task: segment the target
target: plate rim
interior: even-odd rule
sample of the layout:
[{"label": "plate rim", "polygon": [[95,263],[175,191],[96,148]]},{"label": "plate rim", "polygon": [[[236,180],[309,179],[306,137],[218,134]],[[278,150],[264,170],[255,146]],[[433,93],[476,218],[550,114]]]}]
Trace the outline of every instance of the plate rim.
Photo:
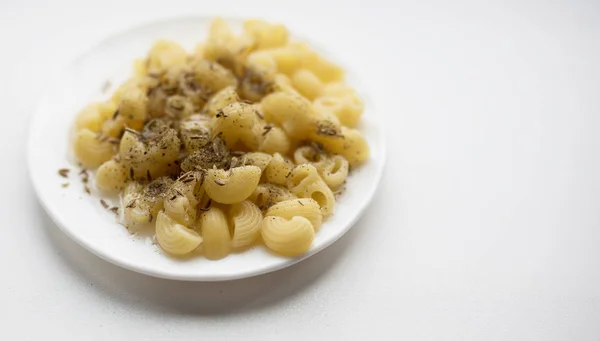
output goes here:
[{"label": "plate rim", "polygon": [[[368,92],[361,87],[361,98],[371,107],[373,122],[377,127],[378,137],[380,144],[378,151],[379,158],[370,160],[379,164],[376,168],[376,173],[371,175],[374,179],[374,183],[367,192],[362,192],[363,196],[368,198],[349,222],[337,233],[318,246],[312,246],[310,250],[300,256],[293,258],[284,258],[276,264],[257,268],[245,269],[232,274],[179,274],[156,269],[152,267],[128,261],[96,248],[84,238],[76,235],[70,228],[66,228],[67,223],[55,212],[47,206],[43,189],[44,185],[38,181],[32,166],[34,162],[32,150],[35,143],[34,133],[44,111],[44,105],[50,97],[50,91],[44,91],[38,98],[37,104],[29,121],[27,141],[27,171],[38,201],[46,213],[57,227],[72,240],[87,251],[112,264],[128,270],[154,277],[173,280],[205,282],[236,280],[261,275],[279,270],[291,266],[316,254],[336,242],[350,230],[363,215],[372,202],[377,190],[380,186],[387,160],[387,152],[385,134],[385,127],[381,122],[382,117],[378,112],[375,102],[371,100]],[[216,17],[206,15],[185,15],[164,17],[135,24],[117,31],[110,31],[96,42],[86,47],[53,72],[47,80],[47,84],[57,84],[59,76],[67,72],[70,67],[102,45],[118,36],[132,31],[139,30],[155,25],[164,24],[175,21],[192,19],[210,21]],[[227,16],[222,18],[229,22],[242,21],[243,17]],[[321,47],[310,40],[298,35],[293,35],[307,41],[322,51]]]}]

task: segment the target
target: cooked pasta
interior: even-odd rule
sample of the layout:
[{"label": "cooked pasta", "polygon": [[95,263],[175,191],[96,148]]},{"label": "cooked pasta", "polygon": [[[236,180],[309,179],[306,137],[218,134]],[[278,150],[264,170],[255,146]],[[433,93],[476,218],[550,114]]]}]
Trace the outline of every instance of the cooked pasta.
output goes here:
[{"label": "cooked pasta", "polygon": [[221,135],[229,147],[234,147],[238,141],[242,140],[243,142],[248,143],[253,135],[252,131],[255,121],[256,116],[251,105],[240,102],[236,102],[228,105],[220,110],[212,120],[212,128],[215,135]]},{"label": "cooked pasta", "polygon": [[294,194],[289,191],[286,187],[281,186],[270,183],[264,183],[258,185],[255,190],[250,196],[248,200],[256,204],[260,208],[264,210],[272,205],[282,201],[298,198]]},{"label": "cooked pasta", "polygon": [[342,155],[352,165],[358,165],[366,161],[369,156],[369,149],[366,140],[358,130],[349,128],[342,126],[340,133],[340,135],[332,135],[314,134],[313,136],[314,140],[322,144],[328,151]]},{"label": "cooked pasta", "polygon": [[252,69],[267,73],[274,73],[277,69],[277,65],[275,61],[268,51],[257,51],[249,54],[247,58],[246,64]]},{"label": "cooked pasta", "polygon": [[266,166],[265,173],[266,181],[275,184],[279,185],[283,185],[287,184],[288,177],[291,175],[292,170],[294,167],[293,163],[288,159],[283,157],[280,153],[275,153],[272,159],[267,167]]},{"label": "cooked pasta", "polygon": [[230,104],[239,102],[240,98],[236,91],[236,86],[227,86],[212,96],[206,104],[204,108],[204,113],[205,113],[212,117],[216,115],[218,111],[224,108]]},{"label": "cooked pasta", "polygon": [[322,95],[324,91],[324,86],[320,79],[312,72],[306,69],[300,69],[294,73],[292,79],[292,83],[295,88],[305,97],[310,100],[313,100],[318,97]]},{"label": "cooked pasta", "polygon": [[282,154],[286,154],[290,151],[291,143],[285,132],[279,127],[270,124],[261,126],[257,125],[260,129],[261,133],[260,134],[261,138],[259,140],[258,150],[266,153],[273,154],[278,153]]},{"label": "cooked pasta", "polygon": [[226,257],[231,251],[231,241],[230,230],[226,216],[220,208],[212,207],[207,211],[202,213],[200,216],[199,222],[202,234],[204,255],[209,259],[216,260]]},{"label": "cooked pasta", "polygon": [[316,232],[322,224],[323,216],[319,205],[315,200],[308,198],[297,199],[286,200],[275,204],[268,209],[265,216],[276,216],[288,219],[298,216],[304,217],[310,221]]},{"label": "cooked pasta", "polygon": [[195,115],[191,115],[188,119],[181,122],[179,126],[179,135],[182,142],[187,153],[192,153],[207,145],[210,141],[210,133],[211,129],[209,121],[205,116]]},{"label": "cooked pasta", "polygon": [[227,204],[239,203],[249,197],[256,188],[259,182],[261,174],[260,168],[256,166],[244,166],[233,168],[227,171],[220,169],[208,169],[204,184],[207,195],[215,201],[220,203]]},{"label": "cooked pasta", "polygon": [[77,131],[84,129],[87,129],[93,132],[97,133],[101,131],[103,126],[104,121],[109,118],[113,115],[116,109],[116,105],[112,102],[108,102],[92,103],[79,112],[75,120],[75,127]]},{"label": "cooked pasta", "polygon": [[260,152],[251,152],[243,155],[242,160],[242,165],[251,165],[256,166],[260,168],[261,172],[265,172],[264,171],[271,161],[273,157],[269,154]]},{"label": "cooked pasta", "polygon": [[309,249],[315,237],[315,232],[310,220],[300,216],[295,216],[289,220],[278,216],[268,216],[263,219],[261,230],[262,239],[267,247],[274,252],[281,255],[293,257],[300,255]]},{"label": "cooked pasta", "polygon": [[330,157],[314,164],[322,178],[325,182],[332,190],[336,190],[340,188],[346,180],[349,170],[349,164],[347,160],[340,155],[334,155]]},{"label": "cooked pasta", "polygon": [[203,238],[196,232],[176,222],[165,213],[160,211],[156,220],[156,239],[160,247],[166,252],[170,254],[179,256],[188,254],[194,250],[203,242]]},{"label": "cooked pasta", "polygon": [[107,161],[100,166],[97,171],[95,180],[96,186],[106,194],[116,194],[120,192],[125,186],[127,179],[127,170],[122,164],[112,159]]},{"label": "cooked pasta", "polygon": [[165,212],[171,217],[178,222],[185,225],[190,226],[194,223],[197,217],[197,207],[202,197],[203,191],[201,187],[202,173],[198,172],[192,172],[187,174],[184,178],[176,181],[170,188],[164,201]]},{"label": "cooked pasta", "polygon": [[115,145],[88,129],[83,129],[76,133],[74,144],[74,152],[76,157],[83,167],[88,168],[95,168],[112,158],[115,152]]},{"label": "cooked pasta", "polygon": [[282,46],[286,44],[288,37],[288,31],[285,26],[276,24],[271,24],[263,20],[249,20],[244,23],[244,30],[246,34],[253,38],[257,49],[262,49]]},{"label": "cooked pasta", "polygon": [[147,63],[147,72],[149,73],[158,72],[169,67],[177,65],[184,64],[187,58],[187,52],[178,44],[174,42],[165,40],[158,40],[153,46],[149,52]]},{"label": "cooked pasta", "polygon": [[292,193],[302,198],[312,198],[318,203],[324,215],[332,214],[335,206],[335,198],[333,193],[329,187],[325,183],[319,175],[318,172],[314,166],[310,164],[303,164],[296,167],[292,172],[288,180],[288,186]]},{"label": "cooked pasta", "polygon": [[294,153],[294,160],[297,165],[303,164],[308,164],[320,161],[322,157],[321,153],[312,146],[304,145],[306,146],[301,146],[296,149]]},{"label": "cooked pasta", "polygon": [[309,101],[302,97],[294,94],[283,92],[276,92],[263,98],[261,103],[265,118],[269,122],[273,122],[280,125],[287,134],[293,138],[299,138],[307,136],[311,126],[313,112]]},{"label": "cooked pasta", "polygon": [[355,127],[358,122],[363,111],[364,105],[362,101],[355,95],[350,95],[341,97],[327,96],[320,97],[314,100],[313,104],[317,110],[323,109],[332,113],[336,116],[340,123],[349,127]]},{"label": "cooked pasta", "polygon": [[231,244],[233,248],[238,249],[247,247],[252,245],[260,235],[260,227],[263,216],[261,210],[252,202],[246,200],[232,205],[229,214],[233,232]]},{"label": "cooked pasta", "polygon": [[262,239],[266,248],[280,255],[295,257],[309,250],[317,231],[334,211],[336,202],[333,192],[340,193],[349,176],[349,171],[369,160],[369,148],[366,140],[357,128],[365,106],[355,90],[344,82],[344,72],[338,65],[320,55],[306,43],[293,40],[285,26],[260,20],[247,20],[237,33],[224,19],[216,19],[210,25],[207,39],[188,52],[175,41],[160,40],[151,46],[146,56],[135,60],[132,75],[106,99],[86,105],[74,118],[73,153],[81,166],[95,171],[95,183],[99,193],[120,196],[119,220],[131,233],[154,231],[158,244],[165,253],[176,256],[193,255],[215,260],[226,257],[230,252],[248,249]]}]

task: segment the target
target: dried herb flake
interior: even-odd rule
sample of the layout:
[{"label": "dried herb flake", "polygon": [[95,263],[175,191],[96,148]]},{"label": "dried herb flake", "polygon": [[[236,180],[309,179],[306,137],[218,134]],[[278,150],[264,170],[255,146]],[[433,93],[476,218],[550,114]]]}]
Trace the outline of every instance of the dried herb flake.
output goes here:
[{"label": "dried herb flake", "polygon": [[59,175],[65,178],[69,178],[68,177],[70,170],[71,169],[64,168],[63,169],[59,169],[58,172]]}]

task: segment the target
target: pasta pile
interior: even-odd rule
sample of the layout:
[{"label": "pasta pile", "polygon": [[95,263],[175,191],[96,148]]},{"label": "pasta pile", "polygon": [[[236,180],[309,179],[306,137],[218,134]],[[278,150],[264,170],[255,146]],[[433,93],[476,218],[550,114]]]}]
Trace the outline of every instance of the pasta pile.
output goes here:
[{"label": "pasta pile", "polygon": [[117,89],[108,101],[90,104],[79,113],[75,121],[74,153],[83,168],[96,169],[95,181],[97,188],[107,194],[120,194],[121,205],[119,212],[121,221],[131,233],[154,228],[157,242],[166,253],[178,256],[197,253],[214,260],[224,258],[233,251],[246,249],[261,240],[268,249],[278,254],[293,257],[308,251],[323,220],[334,212],[336,192],[342,189],[350,168],[365,162],[370,154],[364,137],[355,128],[363,110],[363,103],[352,88],[343,83],[343,70],[314,52],[305,43],[290,41],[286,27],[257,20],[244,22],[242,34],[236,35],[224,20],[218,19],[211,24],[208,39],[189,54],[176,42],[161,40],[154,44],[145,59],[136,61],[134,75]]}]

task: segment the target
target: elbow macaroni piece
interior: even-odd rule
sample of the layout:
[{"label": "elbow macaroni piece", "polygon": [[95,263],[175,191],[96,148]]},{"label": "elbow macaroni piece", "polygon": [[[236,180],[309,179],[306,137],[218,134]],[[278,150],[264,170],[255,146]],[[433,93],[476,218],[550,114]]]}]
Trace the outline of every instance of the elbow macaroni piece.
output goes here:
[{"label": "elbow macaroni piece", "polygon": [[318,171],[321,177],[329,187],[333,190],[340,188],[346,180],[349,170],[349,164],[347,160],[340,155],[334,155],[331,157],[321,161],[314,164]]},{"label": "elbow macaroni piece", "polygon": [[315,234],[313,226],[309,220],[300,216],[296,216],[288,220],[284,218],[276,216],[268,216],[263,219],[261,230],[262,237],[265,244],[269,249],[278,254],[291,257],[297,256],[307,251],[310,247],[314,239]]},{"label": "elbow macaroni piece", "polygon": [[159,40],[154,44],[149,52],[149,56],[147,62],[147,69],[148,73],[160,72],[170,67],[184,64],[187,59],[187,52],[178,44],[174,42],[166,40]]},{"label": "elbow macaroni piece", "polygon": [[324,92],[324,88],[323,84],[319,78],[315,74],[308,70],[304,69],[299,69],[301,70],[296,71],[292,77],[292,83],[295,88],[305,97],[311,101],[318,97],[322,96]]},{"label": "elbow macaroni piece", "polygon": [[216,93],[229,86],[237,86],[237,80],[234,74],[229,70],[220,64],[218,63],[202,59],[193,62],[190,66],[191,68],[190,79],[194,87],[200,87],[203,92],[210,94]]},{"label": "elbow macaroni piece", "polygon": [[282,25],[271,24],[263,20],[246,20],[243,25],[244,31],[247,35],[253,38],[257,49],[263,49],[277,47],[285,45],[287,42],[289,33],[286,27]]},{"label": "elbow macaroni piece", "polygon": [[121,117],[125,125],[130,128],[138,130],[142,129],[144,125],[144,121],[147,117],[147,107],[148,99],[145,93],[140,88],[131,88],[121,95],[121,100],[118,107],[118,117]]},{"label": "elbow macaroni piece", "polygon": [[258,150],[266,153],[273,154],[278,153],[283,154],[287,154],[291,146],[291,142],[285,132],[279,127],[271,125],[256,125],[262,129],[260,129],[261,133],[260,134]]},{"label": "elbow macaroni piece", "polygon": [[164,195],[159,189],[166,189],[169,184],[169,179],[158,179],[155,181],[145,186],[135,181],[128,182],[122,194],[121,199],[123,210],[123,221],[125,225],[131,233],[139,232],[153,222],[159,211],[163,209]]},{"label": "elbow macaroni piece", "polygon": [[293,169],[293,165],[291,161],[284,158],[280,153],[275,153],[271,161],[265,170],[265,175],[266,181],[274,184],[281,185],[287,185],[288,176],[290,176]]},{"label": "elbow macaroni piece", "polygon": [[210,121],[203,119],[203,115],[197,118],[192,116],[189,118],[195,118],[180,122],[179,128],[179,135],[186,151],[190,154],[198,150],[206,145],[210,142]]},{"label": "elbow macaroni piece", "polygon": [[156,239],[160,247],[166,252],[173,255],[180,256],[188,254],[195,250],[203,241],[203,238],[193,230],[188,228],[183,225],[179,224],[172,219],[164,212],[160,211],[156,220]]},{"label": "elbow macaroni piece", "polygon": [[286,75],[281,73],[277,73],[273,78],[273,88],[274,92],[284,92],[292,94],[299,96],[301,96],[301,94],[293,87],[291,79]]},{"label": "elbow macaroni piece", "polygon": [[304,66],[304,67],[309,70],[318,77],[321,81],[325,83],[329,83],[339,81],[344,78],[344,71],[338,66],[313,52],[311,53],[309,52],[310,57],[305,60],[307,61]]},{"label": "elbow macaroni piece", "polygon": [[233,232],[232,240],[231,244],[233,248],[238,249],[248,247],[254,243],[260,234],[260,228],[263,217],[259,208],[252,202],[246,200],[232,205],[229,213]]},{"label": "elbow macaroni piece", "polygon": [[113,159],[112,159],[102,164],[98,169],[96,173],[95,181],[96,185],[99,189],[105,193],[110,194],[115,194],[121,191],[125,186],[127,179],[127,171],[125,167],[121,164],[117,162]]},{"label": "elbow macaroni piece", "polygon": [[108,141],[100,139],[100,136],[88,129],[83,129],[76,133],[74,144],[74,152],[77,159],[85,168],[96,168],[113,157],[115,150],[114,145]]},{"label": "elbow macaroni piece", "polygon": [[246,62],[249,68],[262,72],[270,74],[277,72],[277,65],[275,61],[271,55],[266,51],[256,51],[249,54]]},{"label": "elbow macaroni piece", "polygon": [[314,134],[313,139],[323,145],[325,149],[332,153],[341,154],[351,165],[355,166],[364,162],[369,158],[369,148],[365,139],[359,131],[342,126],[341,129],[341,136],[335,135],[330,135]]},{"label": "elbow macaroni piece", "polygon": [[200,172],[190,172],[176,181],[170,188],[165,198],[164,203],[165,212],[176,221],[187,226],[191,226],[196,221],[197,215],[197,208],[203,195],[203,174]]},{"label": "elbow macaroni piece", "polygon": [[215,201],[224,204],[229,204],[238,203],[249,197],[256,188],[259,182],[261,175],[261,171],[259,167],[253,166],[243,166],[241,167],[233,168],[227,171],[220,169],[208,169],[205,179],[204,186],[207,195]]},{"label": "elbow macaroni piece", "polygon": [[292,193],[302,198],[313,198],[319,205],[324,215],[329,215],[333,213],[335,202],[335,198],[333,193],[331,190],[320,177],[316,168],[310,164],[305,164],[295,167],[288,180],[288,186]]},{"label": "elbow macaroni piece", "polygon": [[240,101],[240,98],[237,93],[235,86],[227,86],[212,96],[206,104],[204,108],[204,112],[210,116],[213,117],[221,110],[230,104],[235,103]]},{"label": "elbow macaroni piece", "polygon": [[251,105],[240,102],[236,102],[228,105],[213,117],[212,122],[212,129],[215,136],[220,134],[230,148],[233,148],[236,144],[240,140],[246,143],[250,143],[254,137],[253,129],[256,116]]},{"label": "elbow macaroni piece", "polygon": [[260,152],[251,152],[245,154],[242,158],[242,165],[251,165],[256,166],[260,168],[261,172],[264,172],[265,168],[269,165],[273,157],[269,154]]},{"label": "elbow macaroni piece", "polygon": [[277,185],[270,183],[265,183],[263,184],[259,184],[255,190],[250,196],[248,200],[252,202],[262,209],[267,208],[274,204],[283,201],[298,198],[287,189],[287,188]]},{"label": "elbow macaroni piece", "polygon": [[300,199],[286,200],[275,204],[268,209],[265,216],[278,216],[287,219],[291,219],[296,216],[304,217],[310,221],[315,231],[318,231],[323,219],[323,215],[318,204],[315,200],[308,198],[302,198]]},{"label": "elbow macaroni piece", "polygon": [[297,165],[314,163],[321,161],[322,157],[321,153],[320,153],[311,146],[300,146],[295,150],[294,155],[294,160]]},{"label": "elbow macaroni piece", "polygon": [[350,127],[356,127],[364,108],[363,102],[357,97],[342,97],[324,96],[316,99],[313,103],[315,110],[322,110],[331,112],[336,116],[341,124]]},{"label": "elbow macaroni piece", "polygon": [[302,45],[295,45],[289,44],[289,45],[281,47],[274,48],[267,50],[269,54],[274,61],[277,66],[277,71],[287,75],[291,75],[298,69],[302,67],[303,63],[309,55]]},{"label": "elbow macaroni piece", "polygon": [[308,136],[311,125],[313,114],[310,102],[300,96],[284,92],[277,92],[264,97],[261,103],[266,122],[273,122],[281,126],[288,135],[293,138],[302,138]]},{"label": "elbow macaroni piece", "polygon": [[101,131],[103,126],[104,122],[114,114],[116,107],[113,102],[101,102],[99,103],[92,103],[87,106],[82,110],[80,111],[75,120],[75,127],[77,131],[87,129],[93,132],[97,133]]},{"label": "elbow macaroni piece", "polygon": [[231,252],[231,242],[230,231],[226,217],[223,211],[219,208],[213,206],[208,211],[201,213],[199,221],[203,239],[203,248],[206,258],[213,260],[217,260],[226,257]]},{"label": "elbow macaroni piece", "polygon": [[[133,178],[140,179],[156,178],[170,173],[170,169],[178,158],[180,153],[180,141],[175,130],[167,127],[161,127],[159,131],[155,132],[149,131],[138,133],[130,131],[126,131],[123,136],[119,148],[119,154],[124,165],[132,170],[133,174]],[[147,134],[150,138],[144,138]]]}]

